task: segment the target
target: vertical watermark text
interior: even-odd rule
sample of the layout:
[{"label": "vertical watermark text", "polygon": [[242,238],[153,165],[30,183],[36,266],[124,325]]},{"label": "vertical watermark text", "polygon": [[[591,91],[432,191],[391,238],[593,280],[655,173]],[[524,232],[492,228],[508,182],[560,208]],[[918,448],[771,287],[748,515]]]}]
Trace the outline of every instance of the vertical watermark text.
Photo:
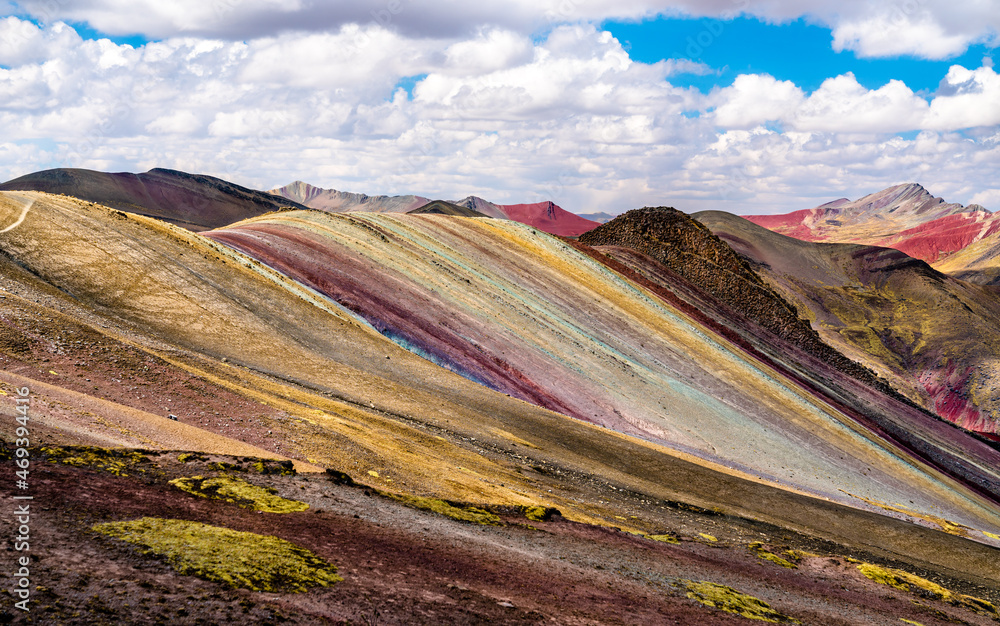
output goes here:
[{"label": "vertical watermark text", "polygon": [[17,609],[28,612],[31,593],[30,549],[31,533],[31,518],[30,501],[34,498],[29,494],[30,484],[30,432],[29,428],[30,416],[31,394],[28,386],[16,389],[15,404],[16,437],[14,457],[15,473],[15,489],[12,496],[14,508],[14,529],[13,545],[17,555],[11,591],[20,600],[14,604]]}]

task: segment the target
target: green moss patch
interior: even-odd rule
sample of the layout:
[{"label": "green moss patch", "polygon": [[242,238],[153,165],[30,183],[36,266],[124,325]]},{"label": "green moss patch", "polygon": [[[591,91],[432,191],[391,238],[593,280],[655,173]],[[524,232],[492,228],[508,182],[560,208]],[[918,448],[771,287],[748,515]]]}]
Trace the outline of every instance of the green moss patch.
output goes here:
[{"label": "green moss patch", "polygon": [[554,515],[559,513],[558,509],[550,507],[534,506],[524,507],[524,517],[531,521],[540,522],[549,520]]},{"label": "green moss patch", "polygon": [[51,462],[74,466],[96,469],[124,477],[132,473],[144,473],[146,469],[137,466],[151,462],[145,455],[135,450],[114,448],[106,448],[82,446],[72,447],[44,447],[40,450]]},{"label": "green moss patch", "polygon": [[[561,515],[560,511],[556,508],[552,507],[546,507],[539,505],[529,505],[481,504],[474,507],[499,516],[522,517],[534,522],[547,522],[551,520],[553,516]],[[474,505],[450,502],[454,506],[461,508],[468,508]]]},{"label": "green moss patch", "polygon": [[336,574],[335,567],[306,549],[276,537],[236,531],[189,521],[152,518],[143,518],[134,521],[99,524],[93,527],[93,531],[140,546],[142,553],[161,557],[178,572],[227,585],[231,587],[270,592],[286,591],[300,593],[317,586],[329,586],[343,579]]},{"label": "green moss patch", "polygon": [[239,471],[246,472],[245,468],[238,464],[226,462],[212,462],[207,465],[208,469],[218,471]]},{"label": "green moss patch", "polygon": [[258,459],[252,463],[251,468],[258,473],[266,475],[279,475],[288,476],[297,474],[294,464],[291,460],[286,460],[282,461],[270,459]]},{"label": "green moss patch", "polygon": [[740,592],[730,587],[706,581],[697,581],[683,580],[678,583],[688,591],[687,597],[708,606],[751,619],[775,623],[800,623],[799,621],[773,610],[767,603],[752,596]]},{"label": "green moss patch", "polygon": [[879,566],[867,563],[862,563],[856,567],[864,576],[877,583],[890,586],[894,588],[943,601],[956,606],[961,607],[996,618],[1000,618],[1000,612],[995,605],[985,600],[953,592],[931,581],[904,571]]},{"label": "green moss patch", "polygon": [[[791,561],[776,554],[764,548],[762,542],[753,542],[747,547],[752,551],[761,559],[768,561],[785,568],[796,569],[797,565]],[[792,550],[785,553],[791,558],[795,558]]]},{"label": "green moss patch", "polygon": [[448,502],[443,500],[409,495],[379,492],[384,496],[400,502],[409,507],[432,512],[461,521],[486,525],[501,525],[501,519],[496,515],[486,510],[469,505]]},{"label": "green moss patch", "polygon": [[272,513],[286,513],[299,512],[308,509],[308,504],[293,500],[286,499],[276,495],[275,490],[254,485],[233,477],[223,476],[212,478],[193,476],[171,480],[170,484],[188,493],[205,498],[225,500],[245,508]]}]

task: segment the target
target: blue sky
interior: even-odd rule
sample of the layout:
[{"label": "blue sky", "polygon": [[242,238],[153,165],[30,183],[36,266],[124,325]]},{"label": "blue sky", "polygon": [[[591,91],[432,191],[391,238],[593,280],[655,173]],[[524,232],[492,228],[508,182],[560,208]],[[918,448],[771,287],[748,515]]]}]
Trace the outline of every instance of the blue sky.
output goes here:
[{"label": "blue sky", "polygon": [[858,58],[852,50],[834,51],[831,28],[800,19],[781,24],[766,23],[754,18],[744,17],[733,19],[662,17],[639,22],[608,21],[601,25],[622,42],[634,60],[650,63],[671,58],[684,58],[704,63],[717,71],[707,75],[686,75],[673,80],[673,84],[694,86],[703,91],[730,85],[738,74],[765,73],[782,80],[790,80],[806,90],[815,90],[827,78],[850,72],[856,76],[859,83],[870,89],[878,88],[893,79],[901,80],[916,92],[933,93],[952,64],[978,67],[986,56],[992,59],[996,50],[984,44],[971,45],[965,53],[940,60],[921,59],[910,55],[897,55],[886,58]]},{"label": "blue sky", "polygon": [[956,3],[944,0],[901,0],[890,5],[866,2],[775,0],[508,0],[501,4],[438,0],[425,2],[372,0],[274,2],[270,0],[156,0],[22,1],[0,5],[0,179],[52,166],[135,172],[161,166],[209,174],[265,190],[299,179],[323,187],[374,194],[411,193],[456,200],[472,193],[501,203],[553,200],[573,212],[614,212],[660,203],[689,211],[721,209],[739,213],[771,213],[812,207],[841,196],[856,198],[900,182],[918,182],[946,200],[1000,209],[1000,77],[993,68],[1000,11],[988,3]]}]

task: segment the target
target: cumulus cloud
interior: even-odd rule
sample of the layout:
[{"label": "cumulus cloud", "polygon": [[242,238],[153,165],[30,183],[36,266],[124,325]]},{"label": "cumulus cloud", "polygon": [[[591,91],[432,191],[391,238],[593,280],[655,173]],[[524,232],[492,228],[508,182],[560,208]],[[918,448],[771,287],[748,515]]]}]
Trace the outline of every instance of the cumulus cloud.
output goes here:
[{"label": "cumulus cloud", "polygon": [[30,63],[42,62],[54,54],[64,53],[80,44],[82,40],[74,29],[64,24],[58,24],[51,28],[44,29],[30,22],[13,17],[0,18],[0,66],[15,67]]},{"label": "cumulus cloud", "polygon": [[1000,125],[1000,76],[990,67],[984,66],[973,71],[957,65],[950,68],[939,89],[938,95],[932,102],[924,127],[936,129],[962,128]]},{"label": "cumulus cloud", "polygon": [[928,8],[921,8],[917,0],[909,0],[913,10],[905,10],[906,4],[881,5],[882,11],[872,14],[859,14],[835,23],[833,31],[833,46],[836,51],[852,50],[862,57],[883,57],[901,55],[911,55],[929,59],[945,59],[963,53],[970,43],[982,37],[986,34],[975,27],[948,29],[946,21],[938,19]]},{"label": "cumulus cloud", "polygon": [[349,0],[338,2],[315,0],[176,0],[169,2],[154,0],[76,0],[72,2],[45,0],[22,0],[17,4],[28,13],[42,20],[85,21],[102,32],[117,35],[140,33],[153,38],[165,38],[184,34],[235,39],[253,38],[293,31],[336,31],[348,24],[382,26],[415,37],[435,37],[465,35],[482,26],[494,26],[529,33],[545,25],[569,22],[596,21],[612,17],[637,18],[652,16],[657,11],[645,0],[509,0],[505,2],[467,2],[463,0],[438,0],[432,3],[422,3],[415,0]]},{"label": "cumulus cloud", "polygon": [[751,128],[772,121],[782,121],[792,116],[801,105],[805,97],[801,89],[789,81],[779,81],[768,75],[753,75],[738,75],[732,86],[725,88],[714,94],[712,100],[716,107],[714,115],[716,125],[727,128]]},{"label": "cumulus cloud", "polygon": [[453,43],[445,51],[445,68],[450,73],[461,76],[467,76],[499,71],[529,61],[533,55],[533,45],[529,38],[511,31],[493,28],[479,34],[474,38]]},{"label": "cumulus cloud", "polygon": [[115,35],[141,34],[154,40],[178,36],[201,36],[239,40],[278,35],[287,32],[334,32],[348,25],[384,27],[414,38],[465,37],[478,29],[495,27],[528,35],[561,23],[598,23],[606,19],[633,20],[661,15],[724,18],[745,14],[773,23],[803,18],[829,27],[833,32],[833,47],[867,57],[906,55],[934,59],[948,58],[964,51],[972,42],[995,41],[1000,28],[1000,14],[994,2],[954,2],[950,0],[900,0],[890,3],[843,0],[651,0],[509,0],[505,2],[467,2],[459,0],[441,0],[431,3],[418,3],[413,0],[347,0],[340,2],[317,0],[99,0],[19,0],[18,9],[49,24],[59,20],[90,23],[97,30]]},{"label": "cumulus cloud", "polygon": [[827,80],[800,105],[790,118],[790,126],[798,130],[879,133],[907,131],[921,128],[929,107],[924,99],[915,95],[902,81],[892,80],[878,89],[869,90],[859,84],[853,74],[848,73]]},{"label": "cumulus cloud", "polygon": [[585,112],[598,114],[625,113],[649,116],[677,114],[691,102],[691,93],[672,87],[665,79],[675,68],[667,63],[649,64],[633,63],[618,41],[606,32],[598,32],[593,27],[568,26],[558,28],[521,63],[493,71],[461,75],[450,72],[432,72],[414,88],[415,101],[431,109],[445,109],[471,118],[503,120],[527,119]]},{"label": "cumulus cloud", "polygon": [[881,134],[925,130],[952,131],[1000,124],[1000,109],[994,104],[1000,101],[1000,76],[989,66],[972,70],[956,65],[951,68],[930,100],[913,92],[901,81],[891,80],[879,88],[869,89],[862,86],[851,72],[825,80],[817,90],[807,95],[790,81],[779,81],[768,75],[739,75],[733,84],[712,94],[709,100],[716,108],[712,117],[717,126],[729,129],[747,129],[769,123],[780,124],[783,128],[796,131]]},{"label": "cumulus cloud", "polygon": [[303,36],[288,34],[254,40],[250,47],[239,77],[243,83],[339,90],[375,90],[383,92],[394,85],[399,77],[421,74],[440,64],[442,43],[434,40],[408,39],[381,27],[360,27],[349,25],[334,33],[317,33]]},{"label": "cumulus cloud", "polygon": [[[710,69],[684,60],[636,63],[613,36],[587,24],[557,24],[539,39],[500,25],[474,29],[459,38],[416,37],[376,24],[346,24],[328,32],[279,32],[244,40],[179,36],[135,48],[106,41],[85,41],[59,21],[44,27],[6,20],[0,26],[26,34],[25,43],[11,44],[0,72],[0,178],[7,179],[38,169],[62,166],[133,172],[159,166],[215,175],[261,189],[300,179],[324,186],[370,193],[413,193],[455,199],[474,193],[502,203],[551,199],[575,211],[618,210],[661,203],[692,211],[713,208],[742,212],[770,212],[810,207],[840,195],[859,196],[897,182],[917,180],[948,199],[968,203],[975,195],[990,209],[996,184],[991,175],[1000,164],[996,109],[1000,79],[992,68],[952,67],[932,96],[917,95],[895,80],[874,90],[863,87],[849,74],[831,78],[813,92],[766,75],[740,75],[730,86],[707,95],[670,84],[677,72],[705,73]],[[411,94],[398,86],[404,77],[416,81]],[[892,133],[904,130],[921,131],[907,140]]]}]

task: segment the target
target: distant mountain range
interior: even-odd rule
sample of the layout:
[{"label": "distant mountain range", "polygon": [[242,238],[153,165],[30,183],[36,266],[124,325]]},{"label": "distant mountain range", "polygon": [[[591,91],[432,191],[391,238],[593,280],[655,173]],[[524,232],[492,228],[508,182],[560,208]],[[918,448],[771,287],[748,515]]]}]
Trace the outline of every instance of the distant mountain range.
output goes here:
[{"label": "distant mountain range", "polygon": [[365,194],[346,192],[316,187],[300,181],[296,181],[288,185],[270,190],[270,194],[283,197],[311,208],[336,213],[354,211],[406,213],[429,203],[431,199],[413,195],[391,196],[369,196]]},{"label": "distant mountain range", "polygon": [[852,243],[890,247],[927,262],[950,275],[981,284],[1000,284],[1000,218],[976,203],[965,207],[933,196],[919,184],[911,183],[894,186],[853,201],[842,198],[817,207],[781,215],[747,215],[746,219],[775,232],[806,241]]},{"label": "distant mountain range", "polygon": [[595,212],[597,213],[579,214],[578,215],[584,218],[601,224],[606,223],[611,220],[617,216],[604,212]]},{"label": "distant mountain range", "polygon": [[[318,188],[300,181],[266,192],[252,190],[214,177],[158,168],[142,173],[110,173],[81,169],[62,168],[36,172],[0,184],[0,191],[40,191],[71,196],[138,214],[156,217],[195,231],[219,227],[283,208],[310,208],[333,213],[349,212],[406,213],[432,203],[431,199],[415,195],[377,196]],[[551,202],[499,205],[475,196],[470,196],[462,200],[450,203],[489,217],[518,221],[557,235],[576,236],[596,226],[598,222],[588,220],[565,210]]]},{"label": "distant mountain range", "polygon": [[[430,203],[430,199],[413,195],[391,196],[371,196],[316,187],[297,180],[289,185],[271,190],[271,194],[284,197],[312,208],[333,212],[363,211],[381,213],[407,213]],[[577,236],[597,226],[599,222],[588,219],[565,210],[549,201],[525,204],[499,205],[475,196],[469,196],[461,200],[449,202],[451,204],[467,208],[489,217],[512,220],[528,224],[551,234],[566,236]]]}]

